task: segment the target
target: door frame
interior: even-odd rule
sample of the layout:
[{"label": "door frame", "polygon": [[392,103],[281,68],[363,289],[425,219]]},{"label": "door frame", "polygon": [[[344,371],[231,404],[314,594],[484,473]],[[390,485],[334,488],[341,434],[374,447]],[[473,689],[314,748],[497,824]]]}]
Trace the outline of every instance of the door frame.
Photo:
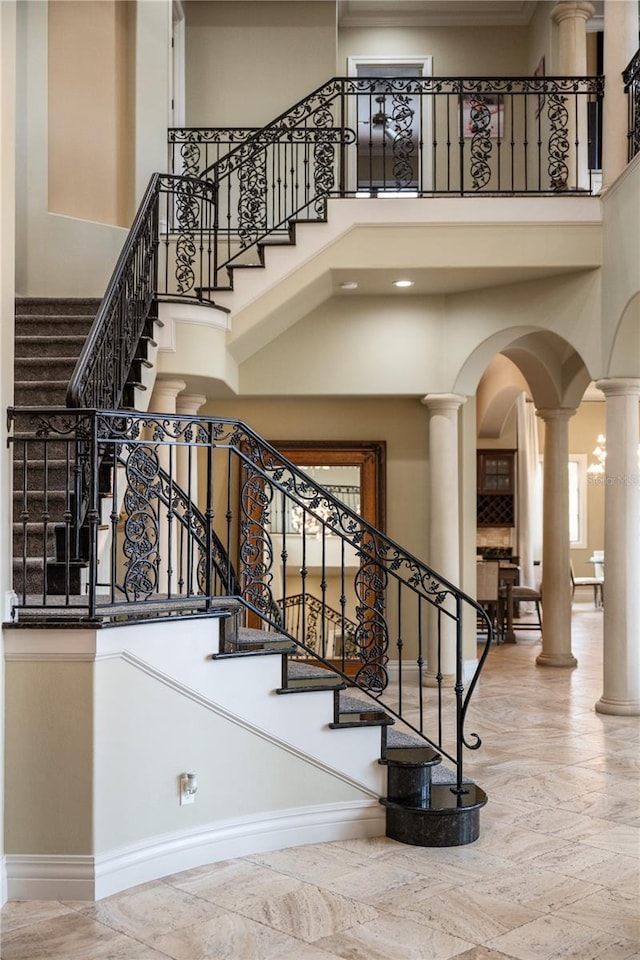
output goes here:
[{"label": "door frame", "polygon": [[[347,56],[348,77],[355,77],[359,76],[359,68],[366,66],[377,68],[386,66],[417,67],[415,76],[432,77],[433,56],[424,54],[413,56]],[[432,142],[433,114],[432,97],[426,97],[423,106],[423,128],[420,132],[419,140],[423,143],[423,149],[418,168],[418,194],[427,192],[431,189],[433,181],[433,168],[431,152],[424,149],[424,145]],[[350,96],[348,108],[348,126],[352,129],[356,129],[356,150],[349,153],[349,160],[347,173],[349,189],[356,193],[358,185],[357,180],[357,99]],[[382,191],[377,195],[392,197],[396,195],[393,191]]]}]

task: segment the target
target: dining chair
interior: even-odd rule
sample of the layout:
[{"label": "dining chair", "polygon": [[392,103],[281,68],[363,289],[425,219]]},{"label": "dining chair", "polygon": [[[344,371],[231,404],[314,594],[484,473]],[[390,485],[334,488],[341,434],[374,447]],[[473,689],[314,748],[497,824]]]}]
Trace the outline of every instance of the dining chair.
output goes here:
[{"label": "dining chair", "polygon": [[500,592],[499,576],[500,560],[477,560],[477,574],[476,597],[479,604],[485,609],[492,626],[496,643],[501,642]]},{"label": "dining chair", "polygon": [[[533,587],[525,585],[514,585],[511,589],[511,598],[514,609],[517,609],[516,605],[520,603],[529,602],[535,604],[536,621],[532,622],[519,622],[513,626],[518,631],[525,630],[535,630],[542,633],[542,588],[541,584],[537,587]],[[502,603],[502,615],[503,621],[506,616],[506,598],[507,594],[506,587],[501,587],[500,592]]]},{"label": "dining chair", "polygon": [[573,566],[571,562],[570,567],[572,590],[572,601],[574,597],[576,586],[590,586],[593,588],[594,600],[594,606],[599,609],[603,604],[604,576],[583,576],[575,577]]}]

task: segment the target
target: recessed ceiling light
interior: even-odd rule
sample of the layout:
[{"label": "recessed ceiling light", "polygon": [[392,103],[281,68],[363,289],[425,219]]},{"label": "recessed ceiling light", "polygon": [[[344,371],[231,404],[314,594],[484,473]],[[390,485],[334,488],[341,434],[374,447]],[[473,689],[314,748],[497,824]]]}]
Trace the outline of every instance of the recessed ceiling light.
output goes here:
[{"label": "recessed ceiling light", "polygon": [[358,288],[358,283],[355,281],[346,281],[339,284],[341,289],[348,290],[354,290]]},{"label": "recessed ceiling light", "polygon": [[413,286],[414,282],[410,280],[406,279],[400,279],[393,281],[393,286],[400,288],[405,288]]}]

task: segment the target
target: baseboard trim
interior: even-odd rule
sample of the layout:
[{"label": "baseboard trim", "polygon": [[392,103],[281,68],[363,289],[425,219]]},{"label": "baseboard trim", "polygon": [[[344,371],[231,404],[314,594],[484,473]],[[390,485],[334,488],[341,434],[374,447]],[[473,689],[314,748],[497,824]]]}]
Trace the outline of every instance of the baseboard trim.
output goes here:
[{"label": "baseboard trim", "polygon": [[4,855],[0,857],[0,909],[8,900],[7,890],[6,859]]},{"label": "baseboard trim", "polygon": [[6,855],[7,899],[98,900],[134,886],[207,864],[266,851],[334,840],[383,836],[385,832],[385,813],[379,802],[366,800],[314,806],[274,812],[251,818],[240,818],[164,835],[96,856]]},{"label": "baseboard trim", "polygon": [[7,900],[95,900],[95,871],[93,856],[37,855],[17,855],[7,854],[5,858],[6,868]]}]

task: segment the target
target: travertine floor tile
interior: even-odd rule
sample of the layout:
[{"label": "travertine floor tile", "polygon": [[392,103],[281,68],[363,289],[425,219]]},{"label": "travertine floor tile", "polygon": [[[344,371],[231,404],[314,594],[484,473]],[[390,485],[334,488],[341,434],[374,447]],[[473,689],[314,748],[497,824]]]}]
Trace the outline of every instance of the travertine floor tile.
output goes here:
[{"label": "travertine floor tile", "polygon": [[317,942],[316,945],[335,953],[346,960],[418,960],[447,960],[458,955],[472,945],[460,939],[432,928],[399,917],[381,916],[378,920],[355,927],[338,936],[332,936]]},{"label": "travertine floor tile", "polygon": [[593,708],[601,693],[601,612],[591,610],[574,616],[574,648],[581,666],[576,670],[539,669],[534,663],[541,646],[534,637],[520,633],[517,644],[492,649],[466,726],[483,737],[483,749],[467,756],[467,773],[489,791],[489,802],[481,814],[481,838],[465,847],[428,849],[403,845],[386,838],[345,840],[250,856],[188,870],[92,904],[76,902],[8,903],[0,913],[0,956],[8,960],[396,960],[639,960],[640,820],[640,718],[597,715]]},{"label": "travertine floor tile", "polygon": [[123,935],[92,919],[77,913],[71,913],[63,916],[15,930],[1,937],[0,954],[4,960],[165,960],[166,955],[145,944]]}]

